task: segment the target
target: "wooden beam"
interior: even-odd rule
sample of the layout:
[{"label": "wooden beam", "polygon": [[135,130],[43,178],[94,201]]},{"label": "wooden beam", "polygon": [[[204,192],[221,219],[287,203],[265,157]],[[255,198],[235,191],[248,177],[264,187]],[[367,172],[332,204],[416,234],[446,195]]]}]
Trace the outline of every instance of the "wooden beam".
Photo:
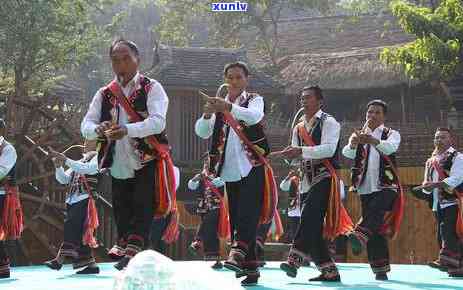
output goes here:
[{"label": "wooden beam", "polygon": [[50,225],[61,231],[64,231],[64,225],[63,221],[61,221],[51,216],[42,213],[37,216],[37,217],[41,219]]},{"label": "wooden beam", "polygon": [[38,197],[30,194],[20,192],[20,198],[24,199],[25,200],[34,202],[46,205],[57,209],[64,210],[65,210],[65,205],[62,203],[53,202],[46,200],[42,197]]}]

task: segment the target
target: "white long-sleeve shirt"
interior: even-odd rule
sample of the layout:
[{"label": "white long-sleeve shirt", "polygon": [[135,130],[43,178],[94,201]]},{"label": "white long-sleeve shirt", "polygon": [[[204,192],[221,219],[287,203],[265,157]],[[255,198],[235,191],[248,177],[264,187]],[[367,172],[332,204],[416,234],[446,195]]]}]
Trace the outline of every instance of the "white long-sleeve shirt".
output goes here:
[{"label": "white long-sleeve shirt", "polygon": [[[461,153],[457,153],[454,159],[451,167],[450,172],[448,177],[442,180],[447,186],[449,190],[452,190],[458,186],[463,182],[463,156]],[[457,201],[446,201],[439,204],[439,189],[435,188],[432,192],[433,196],[433,203],[432,210],[437,212],[437,206],[439,205],[441,209],[451,206],[457,205]],[[437,155],[436,158],[440,159],[444,158],[448,154],[450,154],[456,151],[452,146],[443,154]],[[431,179],[434,183],[439,181],[439,175],[436,170],[432,170],[432,174]],[[424,175],[424,181],[428,181],[428,172],[429,171],[425,170]],[[423,192],[427,194],[431,194],[430,191],[423,190]]]},{"label": "white long-sleeve shirt", "polygon": [[[3,150],[1,151],[0,156],[0,180],[1,180],[6,177],[8,173],[9,173],[16,163],[17,159],[17,154],[15,148],[1,136],[0,137],[0,144],[4,144]],[[0,195],[2,195],[6,194],[4,188],[0,188]]]},{"label": "white long-sleeve shirt", "polygon": [[[230,128],[228,139],[225,151],[225,158],[220,177],[226,182],[231,182],[238,181],[247,176],[252,169],[252,165],[247,157],[246,152],[237,134]],[[247,98],[247,92],[243,90],[243,93],[237,98],[232,106],[231,113],[235,119],[243,121],[249,126],[259,123],[264,118],[264,102],[262,96],[257,96],[251,99],[247,108],[238,106]],[[207,139],[212,136],[216,117],[214,113],[210,119],[204,119],[204,116],[197,120],[195,126],[195,132],[200,138]],[[230,99],[227,95],[226,100]]]},{"label": "white long-sleeve shirt", "polygon": [[[315,146],[299,146],[298,141],[298,136],[297,127],[293,129],[292,140],[292,147],[302,147],[302,157],[303,161],[307,161],[314,160],[324,159],[333,157],[336,152],[338,141],[339,143],[340,131],[340,124],[331,116],[327,115],[326,119],[323,121],[320,144]],[[305,173],[300,184],[300,192],[303,193],[307,192],[311,189],[307,179]],[[304,118],[304,126],[308,133],[312,130],[311,125],[310,127],[308,123]],[[315,118],[321,118],[324,111],[320,110],[312,117]],[[315,121],[310,123],[315,124]]]},{"label": "white long-sleeve shirt", "polygon": [[[72,180],[72,173],[75,172],[76,174],[89,175],[93,175],[98,173],[98,159],[96,154],[89,162],[82,162],[86,158],[86,155],[80,160],[77,161],[67,158],[64,164],[70,168],[65,171],[63,167],[56,168],[55,173],[56,180],[60,183],[64,185],[68,185]],[[88,192],[82,192],[79,194],[71,194],[67,197],[66,202],[68,204],[73,204],[77,202],[81,201],[89,197]]]},{"label": "white long-sleeve shirt", "polygon": [[[380,143],[376,146],[370,145],[370,150],[367,170],[364,181],[359,185],[358,192],[360,194],[368,194],[379,191],[381,190],[379,184],[380,155],[379,152],[385,155],[390,155],[394,153],[398,150],[400,144],[401,138],[400,134],[397,131],[390,129],[390,133],[386,140],[381,140],[384,128],[384,124],[372,131],[368,127],[367,133],[371,134],[374,138],[378,139]],[[352,149],[350,143],[343,147],[343,155],[350,159],[355,159],[356,152],[357,148]],[[366,145],[358,145],[361,146],[365,146],[366,149]]]},{"label": "white long-sleeve shirt", "polygon": [[[125,179],[134,177],[134,171],[140,169],[142,165],[130,142],[130,138],[140,138],[160,133],[165,129],[166,123],[166,117],[169,101],[167,96],[161,84],[155,80],[151,79],[151,88],[147,96],[147,103],[148,117],[144,120],[140,122],[129,123],[127,114],[123,108],[119,105],[119,124],[127,127],[128,134],[120,140],[116,141],[113,163],[110,170],[112,176],[119,179]],[[86,139],[93,140],[97,138],[95,130],[100,123],[103,87],[95,95],[81,124],[81,133]],[[138,72],[134,77],[125,87],[120,86],[125,96],[130,96],[135,90],[140,88],[140,75]]]}]

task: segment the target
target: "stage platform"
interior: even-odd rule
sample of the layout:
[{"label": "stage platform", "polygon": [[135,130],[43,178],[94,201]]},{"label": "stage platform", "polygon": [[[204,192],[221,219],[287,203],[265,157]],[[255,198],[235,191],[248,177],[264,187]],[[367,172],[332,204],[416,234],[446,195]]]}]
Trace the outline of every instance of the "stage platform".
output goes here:
[{"label": "stage platform", "polygon": [[[247,288],[259,290],[314,289],[320,290],[327,289],[358,289],[362,290],[377,289],[411,290],[424,289],[447,290],[463,290],[463,279],[449,278],[446,273],[421,265],[392,265],[392,271],[389,275],[389,281],[381,282],[375,280],[367,264],[339,264],[342,282],[334,283],[308,282],[308,278],[318,275],[318,271],[310,267],[301,268],[296,278],[287,277],[279,268],[279,262],[268,262],[261,272],[261,278],[258,286]],[[13,267],[11,278],[0,281],[0,290],[108,290],[112,290],[114,286],[114,281],[118,271],[114,268],[112,263],[99,264],[101,271],[99,275],[76,275],[70,266],[66,265],[59,271],[53,271],[43,266]],[[204,279],[211,280],[206,282],[212,289],[224,290],[238,285],[239,280],[235,279],[233,272],[226,270],[220,270],[214,275],[203,275],[209,271],[208,266],[211,264],[199,261],[176,261],[175,268],[182,273],[186,273],[195,279]],[[214,285],[215,277],[219,277],[220,285]],[[141,290],[148,289],[141,286]],[[149,288],[155,290],[159,288]]]}]

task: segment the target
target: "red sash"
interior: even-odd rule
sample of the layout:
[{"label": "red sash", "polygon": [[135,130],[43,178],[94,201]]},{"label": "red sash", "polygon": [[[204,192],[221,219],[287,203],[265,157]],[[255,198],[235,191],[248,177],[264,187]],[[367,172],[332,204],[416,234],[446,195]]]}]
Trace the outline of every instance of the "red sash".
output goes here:
[{"label": "red sash", "polygon": [[[328,205],[324,223],[323,234],[325,239],[333,240],[338,236],[350,232],[353,228],[353,224],[351,219],[344,207],[341,201],[340,192],[340,180],[333,166],[327,159],[323,159],[324,166],[329,170],[331,177],[331,189],[329,197]],[[298,127],[298,133],[302,138],[305,144],[312,146],[316,146],[311,136],[307,132],[303,125],[299,124]]]},{"label": "red sash", "polygon": [[405,203],[403,188],[399,179],[399,175],[397,170],[389,156],[385,155],[378,151],[381,156],[388,162],[394,174],[397,178],[398,186],[398,191],[399,195],[394,202],[393,206],[392,211],[386,213],[384,219],[384,223],[380,230],[381,233],[389,236],[394,240],[400,230],[400,226],[402,221]]},{"label": "red sash", "polygon": [[80,179],[83,183],[88,193],[89,197],[87,209],[87,214],[86,219],[84,225],[84,234],[82,238],[82,243],[92,248],[97,248],[98,246],[97,242],[94,235],[95,231],[99,225],[98,213],[96,207],[95,201],[90,187],[88,184],[87,178],[83,175],[80,175]]},{"label": "red sash", "polygon": [[[456,225],[456,232],[458,237],[462,242],[463,240],[463,192],[459,192],[456,190],[453,191],[456,196],[459,210],[458,213]],[[431,165],[438,174],[439,181],[441,181],[446,178],[448,177],[448,176],[440,165],[438,160],[436,159],[438,158],[432,158],[431,161]]]},{"label": "red sash", "polygon": [[277,210],[278,198],[278,191],[272,168],[268,162],[266,158],[256,151],[254,146],[242,131],[241,126],[236,119],[232,116],[230,112],[227,111],[223,113],[224,115],[224,121],[234,130],[237,135],[246,146],[250,150],[258,157],[259,161],[263,164],[265,172],[265,180],[263,202],[259,222],[259,224],[266,224],[272,221],[274,215]]},{"label": "red sash", "polygon": [[[161,144],[158,141],[155,136],[149,136],[145,138],[150,146],[158,153],[159,157],[157,161],[156,169],[157,183],[154,189],[156,207],[154,217],[165,217],[172,211],[176,211],[176,191],[174,169],[173,162],[167,145]],[[124,95],[118,83],[114,79],[108,87],[116,98],[116,102],[122,106],[129,118],[129,123],[143,121],[142,117],[135,112]],[[171,218],[171,221],[178,222],[177,218]],[[176,228],[174,225],[170,228]],[[176,231],[172,230],[172,234]]]},{"label": "red sash", "polygon": [[203,177],[202,179],[205,187],[210,189],[220,200],[219,215],[219,219],[217,231],[218,235],[220,239],[226,239],[230,238],[230,226],[228,212],[224,198],[220,192],[212,183],[207,177]]}]

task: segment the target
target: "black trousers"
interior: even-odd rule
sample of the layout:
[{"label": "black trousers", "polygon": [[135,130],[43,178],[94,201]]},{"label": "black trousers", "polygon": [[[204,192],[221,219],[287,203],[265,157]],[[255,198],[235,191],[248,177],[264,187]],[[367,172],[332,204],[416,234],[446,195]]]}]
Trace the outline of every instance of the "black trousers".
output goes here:
[{"label": "black trousers", "polygon": [[256,247],[257,229],[262,206],[265,178],[264,166],[253,167],[248,176],[236,182],[226,182],[226,188],[228,197],[229,207],[230,225],[233,235],[234,244],[241,245],[242,249],[240,249],[246,253],[245,258],[246,265],[245,268],[253,270],[257,268],[256,253]]},{"label": "black trousers", "polygon": [[334,264],[328,250],[327,244],[323,237],[323,226],[328,204],[328,200],[331,187],[331,178],[325,178],[310,189],[303,201],[300,223],[293,242],[293,247],[292,251],[296,250],[299,253],[304,255],[304,257],[298,257],[300,263],[302,263],[302,258],[307,258],[309,255],[321,271],[325,266],[330,267],[334,267]]},{"label": "black trousers", "polygon": [[196,235],[196,239],[202,242],[204,253],[206,259],[211,258],[217,258],[220,254],[220,241],[218,235],[219,214],[220,214],[219,209],[212,209],[201,215],[201,224],[200,224]]},{"label": "black trousers", "polygon": [[463,245],[457,236],[456,227],[459,210],[457,205],[453,205],[445,208],[441,210],[440,228],[442,236],[442,247],[440,253],[440,263],[448,267],[449,274],[459,273],[463,275]]},{"label": "black trousers", "polygon": [[296,233],[300,223],[300,220],[301,218],[297,216],[289,217],[289,215],[287,219],[286,232],[286,239],[291,242],[292,241],[294,240]]},{"label": "black trousers", "polygon": [[151,234],[150,238],[151,246],[152,249],[164,255],[166,255],[167,248],[167,244],[163,241],[162,236],[163,238],[164,233],[168,226],[169,225],[172,214],[170,214],[165,217],[152,219]]},{"label": "black trousers", "polygon": [[388,241],[384,235],[380,234],[380,230],[384,222],[384,217],[387,212],[392,210],[394,202],[398,197],[398,193],[392,190],[387,189],[369,194],[360,195],[362,214],[362,220],[357,226],[355,231],[364,234],[367,240],[366,244],[369,263],[374,273],[382,273],[390,271]]},{"label": "black trousers", "polygon": [[155,171],[155,161],[149,161],[143,168],[135,171],[135,178],[123,179],[112,178],[113,204],[114,217],[116,222],[119,239],[126,239],[129,244],[133,243],[139,248],[148,248],[155,207],[154,200],[154,195],[155,185],[157,181]]},{"label": "black trousers", "polygon": [[439,247],[440,249],[442,246],[442,238],[440,222],[442,218],[442,208],[441,210],[439,205],[436,207],[438,207],[436,211],[433,211],[434,216],[436,221],[437,233],[437,239]]}]

